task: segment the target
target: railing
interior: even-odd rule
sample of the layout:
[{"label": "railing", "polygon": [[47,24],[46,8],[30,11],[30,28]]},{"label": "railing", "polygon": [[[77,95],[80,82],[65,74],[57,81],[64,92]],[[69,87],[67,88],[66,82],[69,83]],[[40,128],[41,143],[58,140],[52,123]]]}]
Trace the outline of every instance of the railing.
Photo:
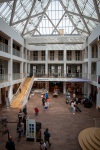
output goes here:
[{"label": "railing", "polygon": [[22,55],[21,51],[18,50],[13,48],[13,55],[20,57],[22,57]]},{"label": "railing", "polygon": [[0,43],[0,51],[7,52],[5,53],[10,53],[10,48],[11,50],[10,46],[7,45],[1,42]]},{"label": "railing", "polygon": [[51,77],[55,78],[59,77],[66,78],[84,78],[88,77],[88,74],[76,73],[68,73],[64,74],[63,72],[57,73],[50,73],[46,74],[44,73],[36,72],[35,74],[34,72],[34,77]]},{"label": "railing", "polygon": [[25,81],[26,77],[25,77],[17,90],[17,91],[12,97],[10,103],[11,105],[11,103],[17,96],[20,92],[20,89],[22,89],[22,87]]},{"label": "railing", "polygon": [[23,78],[23,74],[21,73],[13,73],[13,80],[22,79]]},{"label": "railing", "polygon": [[91,80],[97,82],[97,75],[93,74],[91,74]]},{"label": "railing", "polygon": [[5,82],[10,81],[10,78],[11,74],[0,74],[0,82]]},{"label": "railing", "polygon": [[27,103],[30,92],[33,84],[34,78],[34,76],[32,76],[30,83],[25,93],[21,98],[20,101],[21,107],[22,107]]}]

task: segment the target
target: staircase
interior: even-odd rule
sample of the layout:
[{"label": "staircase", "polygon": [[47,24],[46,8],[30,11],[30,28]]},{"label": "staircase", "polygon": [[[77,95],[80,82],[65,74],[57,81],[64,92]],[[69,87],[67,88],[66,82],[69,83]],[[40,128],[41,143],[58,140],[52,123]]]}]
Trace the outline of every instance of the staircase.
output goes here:
[{"label": "staircase", "polygon": [[27,77],[29,78],[25,78],[27,79],[25,80],[23,85],[21,89],[21,92],[19,92],[15,99],[14,99],[10,105],[10,108],[20,108],[18,109],[22,108],[21,102],[22,104],[23,99],[25,96],[29,88],[31,80],[31,78]]},{"label": "staircase", "polygon": [[100,128],[94,127],[90,127],[92,128],[88,128],[80,132],[79,137],[78,135],[78,140],[80,145],[83,150],[100,150]]}]

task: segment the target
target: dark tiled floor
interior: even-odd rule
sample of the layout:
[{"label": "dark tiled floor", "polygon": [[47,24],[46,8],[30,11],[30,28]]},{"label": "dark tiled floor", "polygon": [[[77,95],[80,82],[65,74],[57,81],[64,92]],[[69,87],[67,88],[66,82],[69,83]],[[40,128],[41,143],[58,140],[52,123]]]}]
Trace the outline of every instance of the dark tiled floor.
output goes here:
[{"label": "dark tiled floor", "polygon": [[[40,93],[36,93],[29,101],[27,105],[28,110],[28,114],[29,118],[36,119],[37,122],[41,122],[42,124],[42,136],[43,138],[43,133],[46,128],[48,127],[50,131],[51,135],[51,140],[52,146],[48,149],[55,150],[81,150],[81,149],[78,142],[78,136],[80,132],[81,131],[86,128],[95,126],[95,123],[94,118],[100,118],[100,111],[98,111],[95,107],[95,105],[94,104],[92,108],[84,108],[82,104],[81,106],[79,103],[79,107],[81,108],[82,112],[77,112],[77,113],[73,115],[70,111],[70,105],[65,103],[65,99],[64,95],[61,95],[57,98],[52,98],[52,94],[49,94],[49,98],[51,99],[51,104],[49,109],[48,112],[45,112],[42,106]],[[25,150],[39,150],[39,143],[37,142],[26,141],[26,137],[22,137],[20,142],[17,142],[17,138],[16,127],[17,123],[8,123],[8,127],[10,132],[10,135],[12,135],[16,146],[16,150],[20,150],[24,149]],[[19,111],[18,109],[8,109],[4,108],[0,110],[0,115],[1,117],[3,113],[4,114],[7,116],[9,122],[17,122],[17,115]],[[0,145],[0,150],[5,150],[5,144],[7,140],[7,134],[3,135],[0,131],[0,139],[2,142]],[[39,116],[34,117],[34,107],[36,107],[36,105],[39,109]]]}]

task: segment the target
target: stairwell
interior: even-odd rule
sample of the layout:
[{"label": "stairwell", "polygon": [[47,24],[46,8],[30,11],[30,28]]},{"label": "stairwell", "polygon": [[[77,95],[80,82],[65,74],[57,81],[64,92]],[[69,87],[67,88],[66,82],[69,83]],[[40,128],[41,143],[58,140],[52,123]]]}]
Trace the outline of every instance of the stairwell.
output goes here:
[{"label": "stairwell", "polygon": [[10,108],[20,108],[18,109],[22,108],[22,105],[21,104],[25,95],[26,94],[29,87],[30,86],[31,78],[28,77],[28,79],[27,77],[20,91],[16,97],[12,102],[10,105]]},{"label": "stairwell", "polygon": [[85,150],[100,150],[100,128],[94,127],[90,127],[92,128],[83,129],[85,130],[81,131],[78,137],[79,143],[82,149]]}]

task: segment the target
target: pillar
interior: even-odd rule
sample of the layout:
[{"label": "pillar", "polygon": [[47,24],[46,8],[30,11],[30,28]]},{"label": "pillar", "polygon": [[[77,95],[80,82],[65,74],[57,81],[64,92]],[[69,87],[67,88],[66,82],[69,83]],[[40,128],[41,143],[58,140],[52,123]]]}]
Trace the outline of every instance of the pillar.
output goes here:
[{"label": "pillar", "polygon": [[63,94],[66,94],[66,82],[63,82]]},{"label": "pillar", "polygon": [[46,54],[46,58],[44,59],[46,59],[45,63],[46,61],[45,66],[45,74],[48,75],[48,50],[44,51],[46,52],[45,56]]}]

